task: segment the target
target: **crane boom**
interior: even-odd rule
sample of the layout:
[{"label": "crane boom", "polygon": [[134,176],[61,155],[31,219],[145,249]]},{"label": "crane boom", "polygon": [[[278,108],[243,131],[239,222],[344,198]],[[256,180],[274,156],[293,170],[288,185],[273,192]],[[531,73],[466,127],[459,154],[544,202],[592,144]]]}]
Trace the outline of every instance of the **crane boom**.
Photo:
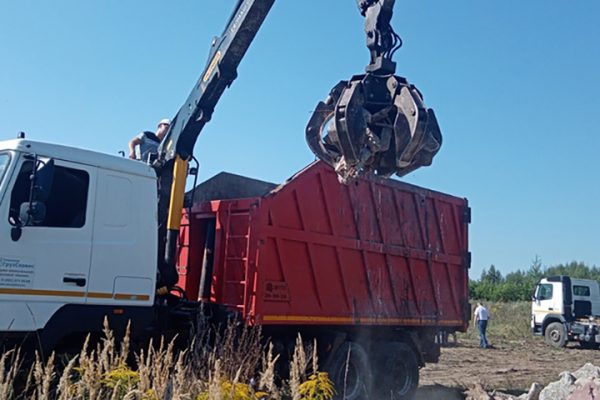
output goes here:
[{"label": "crane boom", "polygon": [[164,162],[174,159],[177,154],[183,159],[187,159],[192,155],[195,142],[204,126],[211,118],[215,107],[223,93],[237,77],[237,68],[269,12],[275,0],[239,0],[226,28],[220,37],[215,37],[212,43],[207,65],[187,99],[174,118],[170,129],[162,143],[159,152],[159,159]]},{"label": "crane boom", "polygon": [[158,159],[153,163],[159,179],[159,205],[158,210],[159,232],[159,285],[172,286],[178,279],[174,266],[176,246],[180,225],[188,163],[197,139],[205,125],[211,118],[216,105],[224,92],[237,77],[237,68],[273,5],[275,0],[239,0],[221,36],[213,38],[207,64],[184,104],[173,119],[170,128],[158,149]]}]

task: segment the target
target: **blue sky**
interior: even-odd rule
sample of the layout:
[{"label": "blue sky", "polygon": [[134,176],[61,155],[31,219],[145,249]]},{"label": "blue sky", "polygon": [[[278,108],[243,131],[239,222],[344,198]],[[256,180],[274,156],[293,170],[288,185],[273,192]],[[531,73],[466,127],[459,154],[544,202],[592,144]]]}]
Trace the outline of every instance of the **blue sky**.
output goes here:
[{"label": "blue sky", "polygon": [[[478,277],[483,268],[493,264],[504,272],[528,267],[537,254],[546,266],[577,260],[600,266],[600,168],[597,161],[600,148],[598,118],[600,107],[600,3],[596,0],[561,1],[555,0],[439,0],[397,1],[393,23],[406,44],[397,54],[398,74],[406,77],[423,92],[427,104],[437,112],[445,142],[432,167],[420,169],[404,179],[409,182],[470,199],[473,216],[470,232],[473,257],[472,277]],[[221,33],[236,0],[180,0],[173,2],[153,0],[54,1],[0,0],[0,138],[9,138],[24,130],[31,138],[82,147],[113,154],[126,149],[126,142],[141,130],[153,129],[160,118],[175,116],[205,64],[211,38]],[[363,22],[353,0],[278,0],[239,69],[239,78],[225,94],[195,147],[201,166],[201,180],[223,170],[275,182],[282,181],[314,159],[304,141],[304,129],[314,105],[340,80],[362,72],[369,55],[364,43]]]}]

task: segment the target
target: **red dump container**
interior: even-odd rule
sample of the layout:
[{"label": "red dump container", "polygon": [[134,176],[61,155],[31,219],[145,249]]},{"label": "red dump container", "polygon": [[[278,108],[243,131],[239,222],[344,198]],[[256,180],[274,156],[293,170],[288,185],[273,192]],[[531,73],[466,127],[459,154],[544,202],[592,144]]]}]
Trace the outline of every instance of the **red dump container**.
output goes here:
[{"label": "red dump container", "polygon": [[[332,169],[321,162],[315,162],[279,186],[223,173],[197,187],[196,194],[199,201],[183,219],[179,261],[180,285],[192,300],[203,298],[239,312],[248,324],[277,325],[357,325],[432,326],[465,330],[469,319],[468,290],[468,270],[471,259],[468,250],[468,226],[470,215],[467,200],[389,179],[364,178],[349,186],[341,185]],[[203,265],[206,265],[204,297],[201,287]],[[214,234],[214,245],[209,238]]]}]

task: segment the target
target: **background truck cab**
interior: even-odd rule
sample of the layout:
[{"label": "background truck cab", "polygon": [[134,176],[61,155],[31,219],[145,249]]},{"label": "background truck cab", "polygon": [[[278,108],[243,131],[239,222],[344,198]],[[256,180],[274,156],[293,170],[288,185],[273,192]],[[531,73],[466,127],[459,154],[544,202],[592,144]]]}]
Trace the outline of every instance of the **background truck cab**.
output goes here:
[{"label": "background truck cab", "polygon": [[582,347],[591,348],[598,348],[600,344],[600,334],[598,322],[600,318],[600,290],[597,280],[573,279],[567,276],[554,276],[541,279],[535,289],[532,305],[532,319],[531,324],[534,335],[543,335],[548,343],[557,347],[564,347],[568,341],[579,341]]}]

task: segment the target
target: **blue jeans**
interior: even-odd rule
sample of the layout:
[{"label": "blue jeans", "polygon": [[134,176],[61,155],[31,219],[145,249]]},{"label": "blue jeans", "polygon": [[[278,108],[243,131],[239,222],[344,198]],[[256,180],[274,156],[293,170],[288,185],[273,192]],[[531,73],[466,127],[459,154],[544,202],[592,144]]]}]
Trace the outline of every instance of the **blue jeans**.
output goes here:
[{"label": "blue jeans", "polygon": [[486,320],[479,320],[478,322],[478,326],[480,338],[480,346],[481,348],[485,348],[489,347],[489,345],[486,336],[486,330],[488,321]]}]

